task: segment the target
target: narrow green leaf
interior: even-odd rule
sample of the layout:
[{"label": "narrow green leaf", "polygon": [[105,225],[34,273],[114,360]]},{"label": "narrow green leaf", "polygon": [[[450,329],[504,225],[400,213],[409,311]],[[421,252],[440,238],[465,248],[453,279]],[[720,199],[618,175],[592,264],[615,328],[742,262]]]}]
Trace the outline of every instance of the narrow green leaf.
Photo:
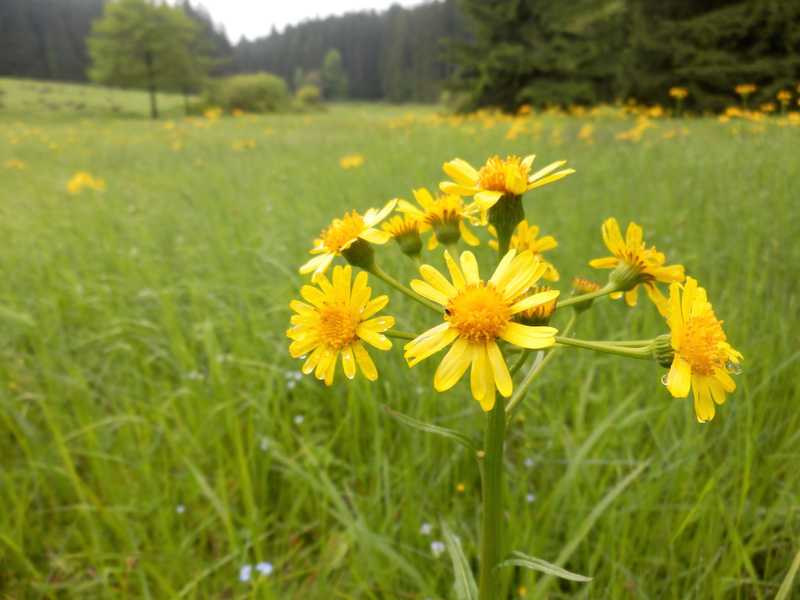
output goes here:
[{"label": "narrow green leaf", "polygon": [[463,552],[460,542],[446,523],[442,522],[441,526],[445,540],[445,544],[451,559],[453,567],[455,580],[454,584],[457,600],[478,600],[478,588],[468,562]]},{"label": "narrow green leaf", "polygon": [[793,561],[775,597],[775,600],[789,600],[791,591],[795,577],[800,569],[800,549],[795,556]]},{"label": "narrow green leaf", "polygon": [[0,306],[0,319],[28,327],[34,327],[36,323],[34,319],[29,315],[25,313],[14,311],[6,307]]},{"label": "narrow green leaf", "polygon": [[383,405],[384,410],[388,415],[401,423],[413,428],[424,432],[436,434],[453,440],[474,452],[478,452],[478,447],[465,435],[455,430],[430,424],[420,421],[396,411],[387,405]]},{"label": "narrow green leaf", "polygon": [[593,578],[571,572],[556,565],[535,557],[528,556],[521,552],[513,551],[510,558],[498,564],[496,568],[512,566],[517,566],[540,572],[567,580],[579,582],[590,582]]}]

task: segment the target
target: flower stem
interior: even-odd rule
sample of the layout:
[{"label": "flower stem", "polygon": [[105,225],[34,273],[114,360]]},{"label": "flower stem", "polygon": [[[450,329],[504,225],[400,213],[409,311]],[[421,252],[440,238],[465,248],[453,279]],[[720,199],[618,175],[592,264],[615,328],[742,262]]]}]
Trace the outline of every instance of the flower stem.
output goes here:
[{"label": "flower stem", "polygon": [[612,345],[605,342],[589,341],[571,338],[556,336],[556,342],[561,345],[593,350],[599,352],[639,359],[649,360],[653,358],[650,347],[638,347],[634,348],[617,345]]},{"label": "flower stem", "polygon": [[513,377],[519,370],[523,366],[527,359],[530,354],[530,349],[522,349],[519,356],[513,365],[510,369],[510,375]]},{"label": "flower stem", "polygon": [[388,330],[382,334],[391,338],[411,340],[415,339],[417,337],[415,334],[407,332],[396,330]]},{"label": "flower stem", "polygon": [[[515,390],[506,407],[507,418],[510,419],[513,413],[523,398],[528,388],[543,369],[554,357],[559,349],[559,346],[554,346],[548,350],[546,355],[542,358],[542,351],[537,355],[537,359],[520,384]],[[566,335],[571,331],[576,321],[577,316],[574,312],[566,325],[561,332]]]},{"label": "flower stem", "polygon": [[424,298],[383,271],[377,264],[373,264],[369,270],[370,273],[377,277],[407,296],[438,313],[442,313],[443,308]]},{"label": "flower stem", "polygon": [[616,286],[609,283],[599,290],[569,298],[563,301],[559,301],[557,305],[556,310],[577,304],[603,296],[610,294],[617,291]]},{"label": "flower stem", "polygon": [[501,561],[503,554],[503,513],[502,509],[503,459],[506,420],[505,415],[504,399],[499,395],[492,410],[488,413],[484,444],[483,483],[482,487],[483,505],[481,532],[479,593],[480,600],[496,600],[500,597],[499,574],[495,567]]}]

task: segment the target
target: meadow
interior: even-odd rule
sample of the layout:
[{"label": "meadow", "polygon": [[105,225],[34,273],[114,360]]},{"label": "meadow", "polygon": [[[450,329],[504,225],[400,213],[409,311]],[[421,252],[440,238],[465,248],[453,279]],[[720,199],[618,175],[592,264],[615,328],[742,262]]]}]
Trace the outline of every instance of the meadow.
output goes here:
[{"label": "meadow", "polygon": [[[563,275],[557,286],[567,292],[572,275],[604,279],[587,261],[606,254],[599,227],[606,216],[642,224],[646,238],[704,284],[732,343],[745,357],[736,391],[708,425],[696,422],[690,400],[672,400],[660,380],[666,371],[653,363],[563,349],[526,399],[511,428],[507,449],[509,530],[513,547],[595,578],[586,585],[515,571],[514,594],[520,598],[762,599],[776,596],[800,558],[800,350],[798,344],[800,237],[800,126],[791,118],[668,118],[612,108],[522,116],[443,116],[435,107],[346,104],[311,114],[183,117],[180,97],[164,97],[165,119],[149,122],[145,94],[0,80],[0,354],[0,596],[7,598],[290,598],[452,598],[452,565],[440,548],[443,521],[455,530],[468,556],[475,558],[480,482],[473,455],[449,440],[413,430],[386,415],[385,405],[421,420],[458,429],[478,441],[485,417],[462,381],[455,394],[437,394],[430,385],[438,359],[407,369],[401,347],[372,353],[381,374],[377,382],[337,380],[330,390],[312,377],[301,377],[287,350],[288,305],[305,279],[296,272],[320,229],[352,207],[362,211],[442,180],[441,163],[457,156],[479,165],[491,154],[537,154],[542,164],[564,158],[578,172],[525,198],[528,219],[560,243],[548,256]],[[634,309],[609,300],[579,319],[575,335],[588,339],[648,338],[667,331],[663,319],[646,300]],[[392,293],[389,308],[401,329],[419,331],[434,324],[407,300]],[[392,244],[377,252],[382,265],[408,281],[415,266]],[[76,171],[104,181],[103,189],[66,190]],[[362,165],[342,169],[340,159],[355,152],[365,157]]]}]

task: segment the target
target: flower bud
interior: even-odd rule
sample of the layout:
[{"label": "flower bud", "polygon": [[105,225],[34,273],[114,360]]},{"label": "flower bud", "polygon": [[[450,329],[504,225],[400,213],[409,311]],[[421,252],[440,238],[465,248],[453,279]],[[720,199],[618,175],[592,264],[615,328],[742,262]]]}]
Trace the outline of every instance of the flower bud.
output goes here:
[{"label": "flower bud", "polygon": [[358,237],[351,245],[341,251],[342,256],[352,265],[359,267],[366,271],[371,271],[375,265],[374,258],[374,251],[370,243]]},{"label": "flower bud", "polygon": [[656,337],[650,345],[650,349],[654,359],[663,367],[668,368],[671,366],[674,358],[674,350],[671,343],[671,334],[663,334],[663,335]]},{"label": "flower bud", "polygon": [[[601,285],[589,279],[578,277],[574,277],[572,282],[573,290],[573,295],[583,295],[599,291],[601,289]],[[582,312],[589,309],[592,306],[594,299],[589,299],[573,305],[573,308],[578,312]]]}]

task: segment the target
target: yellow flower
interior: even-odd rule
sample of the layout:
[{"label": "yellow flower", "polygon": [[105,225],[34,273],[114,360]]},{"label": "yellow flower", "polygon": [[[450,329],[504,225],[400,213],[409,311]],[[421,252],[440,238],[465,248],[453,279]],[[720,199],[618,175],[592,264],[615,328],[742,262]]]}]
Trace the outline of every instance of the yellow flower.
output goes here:
[{"label": "yellow flower", "polygon": [[677,283],[670,284],[667,317],[667,323],[671,332],[671,344],[675,354],[666,381],[667,388],[674,397],[686,398],[691,388],[693,392],[695,413],[699,422],[706,422],[712,419],[715,413],[714,404],[723,404],[727,393],[734,392],[736,385],[727,370],[736,368],[743,356],[728,343],[720,321],[716,317],[707,298],[706,290],[698,286],[696,280],[688,277],[684,286]]},{"label": "yellow flower", "polygon": [[792,95],[789,90],[779,90],[776,95],[777,100],[783,104],[787,104],[790,102]]},{"label": "yellow flower", "polygon": [[584,294],[596,292],[601,289],[601,285],[589,279],[580,277],[573,277],[572,287],[577,294]]},{"label": "yellow flower", "polygon": [[462,236],[466,243],[472,246],[479,246],[479,239],[468,227],[466,223],[473,219],[471,210],[466,207],[461,196],[449,194],[441,195],[434,198],[426,188],[413,189],[413,194],[421,209],[401,198],[398,203],[398,211],[417,219],[420,223],[420,232],[432,230],[433,234],[429,240],[427,246],[429,250],[435,249],[440,243],[449,244],[456,243]]},{"label": "yellow flower", "polygon": [[[515,248],[519,253],[529,249],[534,255],[547,268],[543,275],[543,278],[552,281],[558,281],[560,276],[556,268],[542,257],[543,252],[556,248],[558,244],[554,237],[550,236],[538,237],[539,231],[539,226],[528,224],[527,220],[523,220],[517,226],[515,232],[511,237],[510,248]],[[491,224],[488,228],[489,233],[496,238],[497,234],[496,229]],[[488,245],[495,250],[499,248],[496,240],[490,240]]]},{"label": "yellow flower", "polygon": [[326,271],[335,257],[348,249],[358,240],[376,244],[384,244],[392,238],[388,232],[378,230],[374,226],[387,217],[395,207],[396,200],[391,200],[379,211],[371,207],[363,216],[354,210],[340,218],[335,219],[327,228],[323,229],[309,253],[317,255],[302,266],[299,271],[302,275],[314,271],[314,278]]},{"label": "yellow flower", "polygon": [[394,325],[395,321],[392,316],[372,317],[388,304],[388,297],[384,295],[372,299],[366,272],[360,271],[351,285],[352,267],[348,265],[334,267],[332,284],[324,274],[319,276],[316,282],[319,287],[306,285],[301,288],[301,295],[307,302],[293,300],[290,305],[295,313],[291,318],[292,327],[286,333],[292,341],[289,349],[291,356],[296,358],[308,355],[302,367],[303,373],[308,374],[313,371],[317,379],[324,380],[327,385],[332,385],[338,359],[341,354],[344,374],[349,379],[354,379],[357,366],[367,379],[373,381],[377,379],[377,370],[363,343],[367,343],[381,350],[390,350],[392,342],[382,334]]},{"label": "yellow flower", "polygon": [[424,280],[412,280],[411,286],[417,293],[444,307],[444,322],[423,333],[405,346],[405,356],[410,368],[451,344],[451,348],[440,363],[434,378],[434,388],[441,392],[453,387],[471,365],[471,393],[485,411],[491,410],[495,402],[495,388],[506,398],[513,392],[513,384],[508,368],[496,340],[501,339],[524,348],[538,349],[552,346],[555,342],[556,328],[528,326],[513,321],[514,315],[553,300],[560,292],[554,291],[531,295],[519,300],[520,295],[530,289],[542,275],[545,269],[529,250],[519,254],[513,248],[503,258],[491,278],[485,282],[480,279],[477,262],[472,252],[466,251],[460,255],[460,267],[446,250],[444,254],[451,281],[430,265],[422,265],[419,270]]},{"label": "yellow flower", "polygon": [[[557,307],[557,299],[555,296],[552,300],[532,307],[518,314],[518,320],[523,323],[529,325],[547,325]],[[525,297],[551,291],[553,288],[546,286],[534,286],[517,300],[521,300]]]},{"label": "yellow flower", "polygon": [[67,191],[71,194],[77,194],[86,188],[96,191],[105,191],[105,183],[103,179],[93,177],[89,172],[79,171],[74,174],[67,184]]},{"label": "yellow flower", "polygon": [[750,83],[746,83],[744,84],[740,84],[735,87],[735,92],[739,95],[743,97],[747,97],[753,93],[757,90],[757,85]]},{"label": "yellow flower", "polygon": [[685,99],[688,95],[688,91],[686,88],[676,86],[669,89],[669,95],[677,100],[681,100]]},{"label": "yellow flower", "polygon": [[635,306],[637,302],[639,284],[643,284],[648,295],[663,315],[666,309],[666,299],[656,286],[654,282],[682,282],[684,278],[684,267],[680,265],[663,265],[666,261],[665,255],[657,251],[655,247],[647,248],[642,238],[642,228],[633,222],[629,223],[624,240],[616,219],[610,217],[602,224],[602,233],[605,244],[613,256],[594,259],[589,262],[590,267],[604,269],[615,269],[609,279],[617,285],[619,291],[612,294],[612,298],[618,298],[624,293],[626,303],[630,306]]},{"label": "yellow flower", "polygon": [[530,172],[535,156],[530,155],[521,160],[518,156],[508,156],[505,160],[496,155],[489,158],[478,171],[462,159],[455,159],[443,164],[443,171],[455,180],[440,183],[441,192],[463,196],[473,196],[477,207],[484,211],[492,207],[504,195],[520,196],[526,192],[559,180],[574,172],[574,169],[557,170],[567,162],[563,160],[554,162],[531,175]]},{"label": "yellow flower", "polygon": [[4,165],[6,169],[15,170],[23,170],[27,168],[26,162],[16,159],[10,159],[5,161]]},{"label": "yellow flower", "polygon": [[420,230],[421,222],[413,215],[406,214],[403,216],[394,216],[381,226],[384,231],[390,234],[400,247],[403,253],[410,256],[419,256],[422,247],[420,235]]},{"label": "yellow flower", "polygon": [[341,169],[348,169],[360,167],[364,164],[365,160],[364,156],[358,153],[346,155],[340,158],[339,162]]},{"label": "yellow flower", "polygon": [[211,107],[206,109],[203,114],[206,119],[212,122],[218,120],[221,116],[223,112],[221,108],[217,107]]}]

